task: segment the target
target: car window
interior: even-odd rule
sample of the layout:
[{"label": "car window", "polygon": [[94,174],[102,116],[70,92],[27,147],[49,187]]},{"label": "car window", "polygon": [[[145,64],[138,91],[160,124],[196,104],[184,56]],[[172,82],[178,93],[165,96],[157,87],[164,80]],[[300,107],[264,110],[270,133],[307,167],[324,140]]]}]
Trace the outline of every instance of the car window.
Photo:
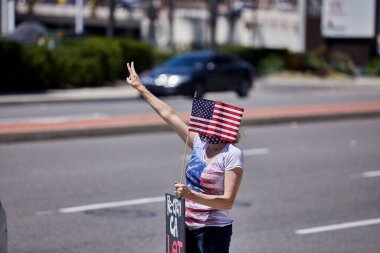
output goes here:
[{"label": "car window", "polygon": [[226,55],[220,55],[222,56],[217,56],[215,57],[213,62],[217,65],[227,65],[233,63],[233,59],[230,57]]},{"label": "car window", "polygon": [[189,67],[198,68],[206,63],[207,59],[207,57],[197,56],[177,56],[168,60],[164,65],[166,67]]}]

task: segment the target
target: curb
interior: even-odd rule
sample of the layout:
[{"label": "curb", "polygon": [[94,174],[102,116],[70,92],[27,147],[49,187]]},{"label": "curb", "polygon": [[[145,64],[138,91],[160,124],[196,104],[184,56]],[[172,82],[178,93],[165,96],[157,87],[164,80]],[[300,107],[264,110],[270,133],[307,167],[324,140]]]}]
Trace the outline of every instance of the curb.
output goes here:
[{"label": "curb", "polygon": [[[53,123],[20,123],[18,124],[0,125],[0,143],[6,143],[60,139],[84,137],[94,137],[116,135],[122,135],[142,133],[156,133],[169,131],[171,129],[156,115],[144,115],[140,116],[118,117],[103,119],[79,120],[73,120],[69,122]],[[274,108],[265,108],[249,109],[245,111],[245,116],[243,117],[242,126],[254,126],[280,124],[285,124],[297,122],[309,122],[324,121],[367,118],[380,117],[380,103],[367,103],[365,104],[325,105],[284,107]],[[190,118],[188,114],[180,114],[179,116],[186,121]]]},{"label": "curb", "polygon": [[138,92],[134,90],[130,87],[125,85],[121,85],[113,87],[85,88],[64,90],[47,90],[49,91],[33,94],[16,94],[0,95],[0,105],[21,105],[26,104],[49,103],[60,103],[77,102],[75,103],[84,102],[118,101],[116,100],[124,101],[127,99],[135,99],[139,98]]}]

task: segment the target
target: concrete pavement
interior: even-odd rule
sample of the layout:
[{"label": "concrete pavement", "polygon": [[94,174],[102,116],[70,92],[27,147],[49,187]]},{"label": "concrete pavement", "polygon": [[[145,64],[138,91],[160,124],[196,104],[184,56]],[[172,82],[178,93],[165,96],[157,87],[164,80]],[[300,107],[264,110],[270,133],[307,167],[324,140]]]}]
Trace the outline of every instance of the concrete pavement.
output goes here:
[{"label": "concrete pavement", "polygon": [[[152,111],[152,115],[122,116],[94,119],[73,119],[68,121],[44,123],[42,122],[27,122],[5,123],[0,124],[0,143],[76,137],[107,135],[126,134],[150,132],[168,131],[169,129],[163,121],[156,115]],[[274,108],[246,108],[242,122],[243,126],[313,121],[322,120],[330,120],[365,117],[380,117],[380,101],[377,103],[362,103],[358,104],[326,105],[298,106]],[[66,102],[137,99],[139,95],[133,89],[123,84],[117,84],[116,86],[110,87],[78,89],[74,90],[50,91],[42,94],[0,95],[0,105],[8,105],[32,103]],[[260,82],[265,82],[290,83],[295,85],[307,82],[311,85],[368,85],[375,86],[380,88],[380,80],[375,78],[365,79],[336,79],[332,80],[326,79],[298,79],[282,77],[270,77],[270,79],[261,79]],[[190,114],[179,114],[183,120],[188,121]]]}]

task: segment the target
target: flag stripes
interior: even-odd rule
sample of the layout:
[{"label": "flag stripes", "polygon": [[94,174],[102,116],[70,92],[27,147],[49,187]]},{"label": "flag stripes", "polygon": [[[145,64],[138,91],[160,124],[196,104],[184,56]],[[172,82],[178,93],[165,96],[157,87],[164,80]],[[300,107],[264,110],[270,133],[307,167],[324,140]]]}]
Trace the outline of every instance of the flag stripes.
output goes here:
[{"label": "flag stripes", "polygon": [[240,126],[241,120],[244,110],[244,109],[224,103],[218,101],[214,101],[203,99],[196,98],[193,100],[193,104],[192,111],[189,126],[189,130],[195,132],[222,139],[231,142],[235,142],[237,137],[238,130]]}]

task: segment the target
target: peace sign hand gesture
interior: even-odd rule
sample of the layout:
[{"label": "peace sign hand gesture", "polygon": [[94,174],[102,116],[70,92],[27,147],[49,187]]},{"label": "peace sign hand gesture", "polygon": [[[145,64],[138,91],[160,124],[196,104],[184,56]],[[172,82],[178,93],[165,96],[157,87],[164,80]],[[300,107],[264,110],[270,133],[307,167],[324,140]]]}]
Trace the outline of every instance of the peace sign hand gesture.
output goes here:
[{"label": "peace sign hand gesture", "polygon": [[138,90],[144,87],[140,80],[138,75],[135,70],[134,66],[134,62],[132,61],[131,63],[127,63],[127,67],[130,75],[126,79],[127,83],[133,87],[134,88]]}]

